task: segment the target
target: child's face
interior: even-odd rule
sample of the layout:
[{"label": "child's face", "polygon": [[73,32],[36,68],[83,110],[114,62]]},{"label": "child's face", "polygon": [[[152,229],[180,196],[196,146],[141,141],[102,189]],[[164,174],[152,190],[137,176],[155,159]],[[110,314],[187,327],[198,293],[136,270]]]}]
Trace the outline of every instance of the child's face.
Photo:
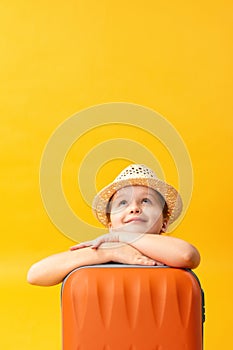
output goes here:
[{"label": "child's face", "polygon": [[163,209],[159,195],[156,191],[150,188],[142,186],[129,186],[121,189],[115,193],[111,201],[110,210],[110,227],[113,229],[121,229],[122,231],[144,233],[160,233],[161,230],[165,231],[167,223],[163,217],[162,211]]}]

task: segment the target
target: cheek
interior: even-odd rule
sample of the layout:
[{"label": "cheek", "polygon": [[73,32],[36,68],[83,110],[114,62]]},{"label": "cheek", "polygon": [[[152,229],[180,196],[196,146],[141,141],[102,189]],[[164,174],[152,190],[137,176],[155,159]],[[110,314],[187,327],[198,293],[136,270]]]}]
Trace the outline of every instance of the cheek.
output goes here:
[{"label": "cheek", "polygon": [[162,225],[163,221],[163,214],[160,212],[156,213],[157,214],[153,213],[153,215],[151,212],[151,223],[152,221],[154,225]]},{"label": "cheek", "polygon": [[122,225],[122,214],[112,214],[114,215],[110,215],[110,224],[111,226],[109,227],[113,228],[116,228],[121,225]]},{"label": "cheek", "polygon": [[109,227],[113,227],[118,220],[117,219],[116,215],[110,215],[110,218]]},{"label": "cheek", "polygon": [[154,207],[150,207],[152,208],[146,208],[145,207],[144,212],[150,219],[155,221],[156,220],[160,219],[162,216],[163,218],[162,211],[160,208]]}]

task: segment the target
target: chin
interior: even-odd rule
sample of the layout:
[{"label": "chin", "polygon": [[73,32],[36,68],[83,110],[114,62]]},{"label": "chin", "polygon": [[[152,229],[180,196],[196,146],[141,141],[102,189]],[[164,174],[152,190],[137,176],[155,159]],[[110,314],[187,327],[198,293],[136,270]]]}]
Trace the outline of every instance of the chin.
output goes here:
[{"label": "chin", "polygon": [[146,233],[148,231],[148,227],[145,227],[145,225],[141,223],[137,222],[132,222],[128,224],[123,227],[123,229],[125,232],[140,233]]}]

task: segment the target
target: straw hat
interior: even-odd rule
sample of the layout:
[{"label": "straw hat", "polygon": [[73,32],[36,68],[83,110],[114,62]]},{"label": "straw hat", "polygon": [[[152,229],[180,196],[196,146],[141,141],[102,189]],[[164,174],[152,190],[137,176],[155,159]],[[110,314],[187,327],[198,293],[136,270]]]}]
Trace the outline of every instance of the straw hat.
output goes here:
[{"label": "straw hat", "polygon": [[144,165],[136,164],[131,164],[120,173],[112,183],[102,189],[94,198],[92,206],[94,213],[97,218],[104,226],[108,226],[107,208],[110,198],[120,189],[124,187],[136,185],[149,187],[155,190],[161,194],[165,201],[168,207],[169,217],[169,223],[173,222],[178,218],[181,213],[182,209],[182,200],[179,194],[174,187],[159,179],[156,175],[151,169]]}]

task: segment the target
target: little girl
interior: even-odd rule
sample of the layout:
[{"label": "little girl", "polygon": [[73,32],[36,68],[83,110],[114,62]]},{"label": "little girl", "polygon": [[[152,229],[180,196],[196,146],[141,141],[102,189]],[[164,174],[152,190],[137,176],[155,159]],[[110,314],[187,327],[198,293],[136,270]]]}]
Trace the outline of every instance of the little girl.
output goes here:
[{"label": "little girl", "polygon": [[122,171],[116,179],[97,194],[93,202],[93,211],[99,221],[109,229],[108,233],[94,240],[81,243],[72,247],[67,251],[50,256],[34,264],[28,272],[28,282],[35,285],[48,286],[62,282],[66,275],[74,269],[81,266],[113,262],[128,264],[149,265],[166,265],[179,268],[196,268],[200,262],[200,254],[194,246],[181,239],[163,235],[169,224],[175,221],[182,212],[182,200],[175,188],[159,179],[153,171],[144,165],[132,164]]}]

